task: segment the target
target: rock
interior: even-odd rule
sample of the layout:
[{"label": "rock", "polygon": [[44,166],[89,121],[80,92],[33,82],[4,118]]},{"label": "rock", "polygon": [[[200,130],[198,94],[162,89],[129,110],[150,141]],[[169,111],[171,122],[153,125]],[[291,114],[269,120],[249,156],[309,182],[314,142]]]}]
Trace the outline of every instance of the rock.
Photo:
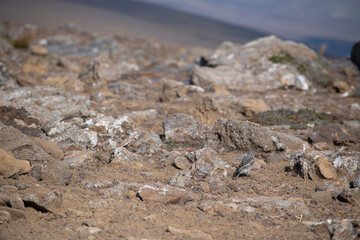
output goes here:
[{"label": "rock", "polygon": [[254,123],[247,121],[243,121],[227,119],[219,119],[215,124],[207,140],[207,144],[214,149],[221,152],[226,151],[244,150],[242,151],[257,150],[267,152],[280,151],[293,152],[299,150],[304,152],[310,147],[307,143],[300,139],[294,136],[271,131],[266,128]]},{"label": "rock", "polygon": [[48,54],[48,50],[44,47],[37,45],[30,45],[30,49],[32,54],[42,56],[44,56]]},{"label": "rock", "polygon": [[228,172],[232,170],[231,166],[219,158],[214,150],[210,148],[204,148],[187,154],[186,155],[189,161],[193,163],[191,167],[187,169],[180,171],[174,176],[170,179],[170,184],[181,187],[185,186],[193,180],[198,181],[205,181],[211,183],[219,182],[225,180],[228,175]]},{"label": "rock", "polygon": [[198,230],[189,230],[179,229],[171,226],[167,226],[169,227],[165,230],[168,232],[179,238],[186,237],[192,239],[206,240],[210,240],[212,239],[211,235],[210,235]]},{"label": "rock", "polygon": [[[262,92],[271,89],[276,89],[284,86],[287,87],[292,86],[302,90],[309,90],[312,84],[304,75],[300,74],[297,68],[290,63],[309,61],[315,60],[317,56],[315,52],[301,44],[297,44],[290,41],[283,41],[273,35],[268,37],[260,38],[241,46],[232,45],[230,50],[226,56],[217,54],[217,49],[214,54],[210,57],[212,62],[218,62],[217,68],[203,67],[196,67],[194,68],[192,77],[194,84],[202,87],[207,91],[214,91],[215,85],[223,85],[230,89],[238,91],[249,91]],[[288,58],[288,64],[282,63],[274,63],[270,60],[275,57],[280,57],[285,54]]]},{"label": "rock", "polygon": [[17,87],[17,84],[10,75],[7,69],[3,63],[1,61],[0,64],[0,90],[5,90]]},{"label": "rock", "polygon": [[309,137],[309,138],[312,143],[325,142],[332,142],[336,145],[341,145],[345,144],[346,145],[351,143],[355,143],[356,141],[353,137],[348,134],[346,130],[340,126],[336,124],[327,123],[323,123],[319,124],[317,123],[314,128],[313,132]]},{"label": "rock", "polygon": [[64,154],[62,149],[60,148],[54,143],[50,141],[45,140],[35,137],[33,139],[35,143],[39,146],[45,151],[51,155],[53,157],[57,159],[63,160],[64,158]]},{"label": "rock", "polygon": [[178,113],[165,120],[163,123],[164,130],[164,134],[167,141],[180,143],[185,141],[191,146],[200,146],[204,144],[207,129],[202,125],[198,122],[186,114]]},{"label": "rock", "polygon": [[343,81],[336,81],[338,82],[334,82],[333,85],[333,86],[337,92],[342,93],[348,92],[351,91],[351,88],[347,82]]},{"label": "rock", "polygon": [[343,168],[346,170],[347,174],[352,175],[350,176],[354,175],[355,172],[360,169],[360,164],[359,166],[360,158],[360,153],[358,152],[340,152],[335,154],[332,157],[333,161],[333,165],[336,169]]},{"label": "rock", "polygon": [[240,111],[244,113],[246,116],[250,116],[250,117],[255,114],[259,114],[258,113],[270,110],[270,108],[263,100],[259,99],[246,99],[241,102],[241,107]]},{"label": "rock", "polygon": [[6,178],[10,177],[16,174],[22,174],[27,173],[31,171],[31,166],[29,162],[25,160],[22,160],[16,159],[12,156],[8,154],[0,148],[0,175]]},{"label": "rock", "polygon": [[174,166],[179,169],[181,170],[189,168],[191,165],[191,164],[187,158],[183,156],[180,156],[174,159]]},{"label": "rock", "polygon": [[208,97],[204,97],[197,103],[195,107],[192,111],[192,114],[196,120],[200,122],[203,125],[211,126],[220,118],[225,116],[225,112],[221,109],[220,105],[216,102],[214,98]]},{"label": "rock", "polygon": [[96,227],[92,227],[82,226],[83,227],[78,227],[77,230],[81,236],[88,236],[89,234],[92,235],[98,233],[102,231],[101,229]]},{"label": "rock", "polygon": [[64,158],[64,162],[70,163],[69,164],[70,168],[82,168],[94,162],[95,160],[95,155],[93,152],[85,151],[72,151],[67,153],[69,154]]},{"label": "rock", "polygon": [[118,164],[120,164],[127,167],[138,168],[142,168],[145,166],[140,162],[144,159],[143,158],[141,155],[131,152],[124,147],[120,147],[114,150],[113,157],[111,161],[111,165]]},{"label": "rock", "polygon": [[346,189],[341,192],[337,197],[339,201],[353,204],[354,205],[360,205],[360,189],[358,188],[355,188],[351,189]]},{"label": "rock", "polygon": [[168,79],[162,79],[163,83],[164,83],[162,91],[162,95],[159,99],[163,102],[172,101],[186,97],[186,95],[188,90],[186,86],[182,83],[174,80]]},{"label": "rock", "polygon": [[208,200],[204,202],[200,203],[199,208],[207,212],[220,212],[230,216],[239,212],[252,213],[259,211],[269,211],[268,214],[275,214],[271,211],[276,209],[277,213],[276,217],[280,211],[280,215],[288,214],[294,216],[304,215],[309,215],[309,210],[306,206],[301,199],[283,199],[279,197],[266,197],[262,196],[260,197],[247,198],[231,199],[226,199],[222,201],[218,201]]},{"label": "rock", "polygon": [[[22,210],[17,209],[13,208],[5,207],[0,206],[0,211],[3,211],[8,212],[13,220],[22,219],[26,217],[24,211]],[[6,213],[3,215],[7,215]]]},{"label": "rock", "polygon": [[358,237],[359,227],[360,220],[358,219],[356,220],[345,219],[341,220],[327,220],[326,222],[331,239],[336,240],[353,240],[357,238]]},{"label": "rock", "polygon": [[331,142],[318,142],[313,144],[314,149],[319,151],[330,150],[334,149],[334,144]]},{"label": "rock", "polygon": [[[50,66],[49,66],[48,62],[41,58],[33,57],[29,57],[25,62],[22,67],[23,72],[27,74],[35,74],[41,76],[46,75],[49,71]],[[30,84],[19,84],[22,86],[33,86],[37,85],[36,82],[34,82]]]},{"label": "rock", "polygon": [[43,180],[48,184],[53,184],[59,186],[65,186],[70,184],[71,183],[71,179],[70,164],[67,162],[58,160],[54,160],[48,162],[42,171],[41,178]]},{"label": "rock", "polygon": [[330,192],[332,197],[335,198],[344,190],[349,188],[349,184],[347,183],[346,179],[338,179],[340,180],[329,182],[322,182],[318,184],[317,185],[315,191],[320,192],[322,191],[326,192]]},{"label": "rock", "polygon": [[311,197],[312,201],[314,201],[319,204],[323,203],[328,204],[333,204],[334,202],[333,198],[333,194],[331,192],[327,191],[317,191],[319,192],[311,193]]},{"label": "rock", "polygon": [[317,160],[317,164],[320,172],[323,177],[327,179],[335,179],[337,178],[337,174],[335,169],[333,166],[326,157],[322,156],[320,156]]},{"label": "rock", "polygon": [[56,191],[52,191],[44,187],[38,186],[40,187],[32,187],[25,190],[26,191],[22,193],[22,200],[24,201],[25,205],[25,206],[29,206],[32,207],[37,210],[43,212],[57,212],[58,210],[62,205],[62,195]]},{"label": "rock", "polygon": [[55,160],[55,159],[35,143],[32,137],[29,137],[23,134],[18,130],[12,127],[3,127],[0,132],[0,147],[6,151],[11,152],[15,158],[19,159],[23,159],[28,161],[34,166],[40,164],[46,163],[48,161]]},{"label": "rock", "polygon": [[103,81],[116,81],[120,79],[123,74],[134,72],[139,70],[139,68],[137,65],[133,64],[123,61],[115,63],[113,63],[109,57],[109,53],[105,52],[96,58],[95,61],[98,63],[96,71],[99,78]]},{"label": "rock", "polygon": [[4,210],[0,210],[0,224],[8,223],[11,219],[11,216],[9,212]]},{"label": "rock", "polygon": [[351,60],[358,68],[360,71],[360,41],[356,43],[355,43],[352,48],[351,53]]},{"label": "rock", "polygon": [[162,151],[162,142],[158,135],[152,132],[150,132],[143,130],[138,130],[131,132],[130,136],[121,143],[120,145],[124,147],[130,151],[141,155],[154,156],[160,154]]},{"label": "rock", "polygon": [[4,125],[8,126],[12,126],[20,131],[24,134],[30,136],[40,136],[44,133],[41,130],[40,124],[39,120],[31,116],[28,111],[26,111],[23,107],[19,108],[15,108],[6,106],[0,106],[0,119]]},{"label": "rock", "polygon": [[139,197],[144,201],[151,203],[170,204],[184,204],[189,201],[192,201],[193,199],[192,193],[185,190],[186,189],[177,188],[169,186],[165,186],[159,187],[147,185],[143,185],[139,190],[138,193]]},{"label": "rock", "polygon": [[9,203],[11,207],[17,209],[21,210],[25,210],[25,208],[24,204],[22,200],[19,196],[13,196],[9,198]]},{"label": "rock", "polygon": [[353,188],[360,188],[360,174],[358,174],[355,179],[351,182]]}]

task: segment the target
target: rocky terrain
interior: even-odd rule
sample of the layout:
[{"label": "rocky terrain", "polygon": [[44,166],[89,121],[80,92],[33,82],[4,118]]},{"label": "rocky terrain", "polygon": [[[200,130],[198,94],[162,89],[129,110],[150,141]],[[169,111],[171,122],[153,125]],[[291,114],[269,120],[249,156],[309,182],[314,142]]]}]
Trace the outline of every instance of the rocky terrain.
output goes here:
[{"label": "rocky terrain", "polygon": [[[185,48],[161,44],[154,39],[130,39],[124,36],[100,37],[83,31],[72,23],[57,29],[41,29],[33,25],[21,26],[5,23],[0,28],[0,239],[332,239],[343,240],[360,239],[360,73],[356,66],[346,59],[328,59],[303,45],[269,36],[242,45],[224,41],[217,49]],[[233,180],[232,176],[240,160],[251,150],[255,150],[254,165],[249,174]]]}]

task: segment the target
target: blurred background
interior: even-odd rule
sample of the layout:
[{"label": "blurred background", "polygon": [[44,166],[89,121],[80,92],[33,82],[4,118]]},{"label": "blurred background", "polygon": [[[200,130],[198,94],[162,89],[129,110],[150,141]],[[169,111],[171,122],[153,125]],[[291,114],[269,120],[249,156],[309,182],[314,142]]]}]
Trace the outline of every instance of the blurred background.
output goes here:
[{"label": "blurred background", "polygon": [[349,55],[353,44],[360,39],[360,0],[354,0],[341,1],[337,0],[230,0],[74,0],[0,0],[0,19],[18,23],[34,23],[42,27],[55,27],[63,25],[69,22],[75,23],[85,30],[95,32],[101,35],[120,34],[136,37],[147,38],[154,37],[162,42],[186,46],[215,47],[226,40],[243,43],[265,35],[274,34],[282,38],[301,42],[317,50],[322,46],[326,45],[325,55],[336,57],[345,57]]}]

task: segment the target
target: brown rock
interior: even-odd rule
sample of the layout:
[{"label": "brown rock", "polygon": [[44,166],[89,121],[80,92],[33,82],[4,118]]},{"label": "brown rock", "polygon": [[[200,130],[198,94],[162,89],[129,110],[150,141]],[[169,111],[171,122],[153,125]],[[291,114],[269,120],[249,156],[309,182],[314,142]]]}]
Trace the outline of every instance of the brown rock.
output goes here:
[{"label": "brown rock", "polygon": [[56,191],[52,191],[42,186],[36,186],[38,187],[33,187],[26,189],[24,193],[22,198],[25,204],[25,205],[30,206],[41,212],[56,212],[62,205],[62,195]]},{"label": "brown rock", "polygon": [[309,138],[313,143],[324,142],[332,142],[336,145],[343,144],[355,143],[356,141],[354,137],[348,134],[348,133],[345,128],[341,127],[341,125],[324,122],[320,124],[316,124],[316,125],[313,132],[309,137]]},{"label": "brown rock", "polygon": [[198,102],[194,109],[193,108],[192,114],[197,121],[204,125],[212,125],[220,118],[225,116],[225,114],[221,109],[219,105],[215,100],[215,99],[208,97],[203,97],[200,102]]},{"label": "brown rock", "polygon": [[37,137],[34,137],[33,139],[35,143],[45,151],[51,155],[53,157],[62,160],[64,159],[64,154],[62,149],[60,148],[54,143],[50,141],[44,140]]},{"label": "brown rock", "polygon": [[180,229],[170,226],[169,226],[166,231],[169,232],[175,236],[179,237],[180,238],[186,237],[191,239],[206,240],[210,240],[212,239],[211,235],[210,235],[198,230],[188,230]]},{"label": "brown rock", "polygon": [[32,57],[28,58],[24,64],[23,63],[22,69],[24,73],[34,73],[40,75],[44,75],[48,73],[49,71],[49,67],[47,62],[44,61],[46,60],[40,60],[40,58],[35,57]]},{"label": "brown rock", "polygon": [[270,108],[263,100],[259,99],[247,99],[241,102],[241,112],[242,112],[247,116],[251,116],[258,113],[270,110]]},{"label": "brown rock", "polygon": [[37,55],[43,56],[48,54],[48,50],[45,48],[41,46],[37,45],[31,45],[30,48],[32,54]]},{"label": "brown rock", "polygon": [[0,224],[3,224],[9,222],[11,220],[11,216],[9,212],[4,210],[0,210]]},{"label": "brown rock", "polygon": [[314,149],[319,151],[330,150],[334,149],[334,146],[332,142],[320,142],[313,144]]},{"label": "brown rock", "polygon": [[31,167],[29,162],[28,161],[16,159],[12,156],[8,154],[1,149],[0,150],[0,175],[6,178],[12,176],[16,174],[23,174],[31,171]]},{"label": "brown rock", "polygon": [[350,203],[354,205],[356,205],[360,206],[360,188],[354,188],[352,189],[346,189],[341,192],[337,198],[339,200],[343,202]]},{"label": "brown rock", "polygon": [[174,159],[174,163],[175,167],[182,170],[185,169],[189,168],[191,165],[191,164],[187,158],[186,160],[186,158],[182,156]]},{"label": "brown rock", "polygon": [[327,179],[335,179],[337,178],[337,174],[335,169],[333,166],[326,157],[322,156],[320,156],[317,160],[317,164],[320,172],[323,177]]},{"label": "brown rock", "polygon": [[151,203],[172,204],[183,204],[189,201],[192,201],[193,199],[192,193],[187,191],[184,189],[169,186],[157,187],[148,185],[144,185],[139,189],[138,193],[139,197],[144,201]]},{"label": "brown rock", "polygon": [[6,207],[4,207],[0,206],[0,211],[5,211],[9,213],[10,213],[11,217],[11,219],[15,219],[14,220],[18,219],[25,218],[25,216],[24,211],[17,209]]},{"label": "brown rock", "polygon": [[346,92],[351,91],[351,88],[347,82],[343,81],[338,81],[333,83],[333,87],[335,88],[337,92],[342,93]]},{"label": "brown rock", "polygon": [[218,151],[234,151],[239,149],[248,151],[249,150],[258,150],[266,152],[283,151],[291,152],[300,150],[304,151],[309,149],[309,145],[304,141],[294,136],[270,131],[269,129],[258,124],[247,121],[234,120],[230,119],[222,119],[217,120],[206,142],[210,145],[209,146]]}]

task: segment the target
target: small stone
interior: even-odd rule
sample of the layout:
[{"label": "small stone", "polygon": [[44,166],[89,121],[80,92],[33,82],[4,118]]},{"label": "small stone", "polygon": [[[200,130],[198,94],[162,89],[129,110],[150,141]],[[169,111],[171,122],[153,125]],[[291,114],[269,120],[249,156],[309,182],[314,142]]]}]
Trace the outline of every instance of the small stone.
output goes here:
[{"label": "small stone", "polygon": [[51,155],[53,157],[62,160],[64,159],[64,154],[62,149],[60,148],[54,143],[50,141],[44,140],[37,137],[34,137],[33,139],[35,143],[45,151]]},{"label": "small stone", "polygon": [[360,189],[358,188],[354,188],[352,189],[346,189],[341,192],[337,198],[338,198],[338,200],[343,202],[350,203],[354,205],[356,205],[360,206]]},{"label": "small stone", "polygon": [[211,235],[210,235],[198,230],[188,230],[180,229],[170,226],[169,225],[166,231],[169,232],[175,236],[176,236],[179,238],[187,237],[188,238],[193,239],[206,240],[210,240],[212,239]]},{"label": "small stone", "polygon": [[70,154],[65,157],[64,161],[70,164],[70,168],[80,168],[85,166],[95,161],[95,157],[94,153],[90,152],[82,151],[72,151],[74,152],[70,152]]},{"label": "small stone", "polygon": [[333,85],[333,86],[337,92],[342,93],[346,92],[351,91],[351,88],[347,82],[343,81],[336,81],[338,82],[334,82]]},{"label": "small stone", "polygon": [[319,151],[330,150],[334,149],[334,144],[331,142],[318,142],[313,144],[314,149]]},{"label": "small stone", "polygon": [[134,199],[136,196],[136,192],[135,192],[131,190],[130,189],[127,193],[126,191],[125,197],[129,199]]},{"label": "small stone", "polygon": [[30,206],[39,211],[44,212],[55,212],[61,207],[62,203],[62,195],[56,191],[52,191],[41,186],[37,187],[34,187],[26,189],[24,193],[22,198],[25,204],[25,205]]},{"label": "small stone", "polygon": [[15,219],[14,220],[25,218],[25,214],[23,210],[16,209],[14,208],[4,207],[0,206],[0,211],[5,211],[9,213],[10,213],[11,217],[11,219]]},{"label": "small stone", "polygon": [[4,210],[0,210],[0,224],[3,224],[9,222],[11,220],[11,216],[9,212]]},{"label": "small stone", "polygon": [[328,230],[332,240],[353,240],[357,238],[358,237],[355,229],[357,225],[358,227],[359,225],[359,220],[344,219],[342,220],[328,220],[326,221],[328,228]]},{"label": "small stone", "polygon": [[172,204],[183,204],[189,201],[192,201],[193,199],[192,193],[183,189],[169,186],[157,187],[148,185],[144,185],[139,189],[138,193],[139,197],[144,201],[151,203]]},{"label": "small stone", "polygon": [[59,159],[53,159],[55,160],[49,162],[43,170],[41,177],[42,179],[43,180],[50,184],[53,184],[59,186],[64,186],[69,185],[71,181],[71,177],[70,166],[68,162],[57,160]]},{"label": "small stone", "polygon": [[11,197],[9,200],[9,202],[12,208],[18,209],[21,210],[25,210],[24,202],[22,200],[19,196],[14,196],[16,197]]},{"label": "small stone", "polygon": [[32,54],[37,55],[43,56],[48,54],[48,50],[45,48],[41,46],[37,45],[31,45],[30,48]]},{"label": "small stone", "polygon": [[189,168],[191,166],[191,162],[190,164],[189,160],[182,156],[179,157],[174,159],[174,166],[179,169],[181,170]]},{"label": "small stone", "polygon": [[322,156],[320,156],[317,160],[317,164],[320,172],[323,177],[327,179],[335,179],[337,178],[337,174],[335,169],[333,166],[326,157]]},{"label": "small stone", "polygon": [[16,174],[22,174],[27,173],[31,171],[31,167],[29,162],[25,160],[22,160],[16,159],[12,156],[8,154],[0,148],[0,175],[6,178],[10,177]]},{"label": "small stone", "polygon": [[241,112],[242,112],[247,116],[251,116],[258,113],[270,110],[270,108],[263,100],[259,99],[247,99],[241,102]]}]

